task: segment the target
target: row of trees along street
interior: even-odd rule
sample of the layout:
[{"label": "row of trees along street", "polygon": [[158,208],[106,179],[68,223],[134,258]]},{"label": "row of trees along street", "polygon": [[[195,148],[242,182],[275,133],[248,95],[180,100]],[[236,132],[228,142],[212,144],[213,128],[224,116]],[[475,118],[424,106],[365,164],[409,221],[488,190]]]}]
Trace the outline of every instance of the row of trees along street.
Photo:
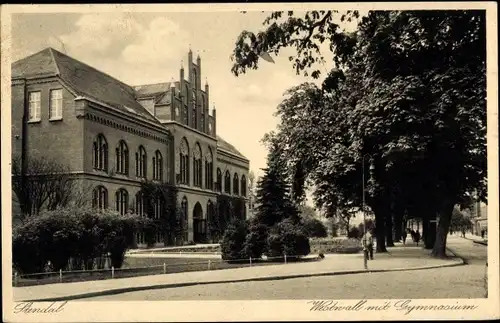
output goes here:
[{"label": "row of trees along street", "polygon": [[[282,159],[286,164],[293,202],[300,203],[304,198],[305,186],[314,187],[313,195],[316,206],[325,209],[329,217],[341,217],[361,208],[365,187],[366,203],[375,215],[377,252],[385,252],[387,247],[393,245],[393,236],[399,240],[405,219],[418,218],[422,220],[424,245],[437,257],[445,257],[446,240],[454,207],[470,205],[476,198],[486,203],[486,33],[485,11],[464,10],[434,11],[371,11],[362,18],[357,11],[310,11],[305,13],[273,12],[263,21],[264,29],[258,32],[243,31],[238,38],[232,55],[233,65],[232,72],[237,76],[258,67],[260,52],[278,54],[283,47],[295,48],[295,55],[289,58],[297,74],[323,79],[321,86],[311,83],[300,84],[288,90],[276,113],[282,119],[276,130],[266,135],[264,141],[277,147]],[[333,53],[334,68],[324,77],[316,67],[325,61],[321,51],[325,44]],[[358,22],[355,32],[345,32],[340,24],[352,20]],[[371,164],[374,172],[362,182],[362,166],[367,175]],[[439,219],[438,226],[434,227],[434,219]]]}]

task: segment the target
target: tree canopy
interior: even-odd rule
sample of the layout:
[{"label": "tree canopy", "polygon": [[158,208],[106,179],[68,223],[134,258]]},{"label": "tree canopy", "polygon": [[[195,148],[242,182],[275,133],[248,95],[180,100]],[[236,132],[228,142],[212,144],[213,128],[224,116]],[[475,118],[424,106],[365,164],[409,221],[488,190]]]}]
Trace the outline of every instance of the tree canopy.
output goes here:
[{"label": "tree canopy", "polygon": [[[260,52],[278,53],[282,47],[294,47],[297,53],[293,65],[294,69],[317,78],[321,74],[311,66],[324,59],[319,50],[321,42],[328,41],[334,56],[334,68],[325,78],[321,87],[308,82],[291,88],[276,111],[281,120],[276,132],[266,138],[279,143],[282,158],[288,166],[295,199],[300,200],[306,181],[314,185],[314,199],[317,206],[326,208],[329,214],[338,214],[342,210],[361,207],[363,195],[363,167],[366,190],[366,202],[375,212],[378,242],[384,242],[384,225],[391,226],[392,201],[397,201],[418,214],[426,204],[425,213],[431,217],[439,213],[440,220],[437,240],[433,251],[436,256],[445,256],[446,237],[454,204],[469,203],[472,192],[478,192],[479,199],[486,200],[486,120],[485,13],[481,11],[372,11],[360,19],[355,33],[343,32],[334,16],[340,16],[340,20],[358,18],[358,12],[350,11],[341,15],[334,11],[307,12],[301,17],[292,12],[273,12],[264,22],[266,29],[256,34],[244,30],[238,39],[233,55],[233,73],[238,76],[250,68],[256,69]],[[374,165],[373,177],[368,175],[369,163]]]}]

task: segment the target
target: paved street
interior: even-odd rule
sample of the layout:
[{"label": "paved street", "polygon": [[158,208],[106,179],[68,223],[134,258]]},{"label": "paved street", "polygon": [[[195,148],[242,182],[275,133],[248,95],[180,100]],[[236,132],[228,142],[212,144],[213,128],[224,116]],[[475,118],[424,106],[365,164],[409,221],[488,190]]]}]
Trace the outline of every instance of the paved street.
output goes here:
[{"label": "paved street", "polygon": [[142,291],[92,298],[86,300],[110,300],[114,301],[131,300],[200,300],[285,299],[306,299],[329,298],[347,299],[372,298],[477,298],[484,297],[483,279],[487,250],[486,246],[476,244],[471,241],[455,236],[449,236],[448,243],[450,248],[468,261],[468,265],[455,267],[398,272],[359,274],[337,276],[315,277],[259,282],[228,283]]}]

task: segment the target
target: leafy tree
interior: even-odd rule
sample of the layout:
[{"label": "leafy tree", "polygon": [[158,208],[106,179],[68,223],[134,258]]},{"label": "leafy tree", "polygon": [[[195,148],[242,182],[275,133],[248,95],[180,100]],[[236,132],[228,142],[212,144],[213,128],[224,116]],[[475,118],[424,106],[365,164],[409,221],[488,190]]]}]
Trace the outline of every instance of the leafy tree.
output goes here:
[{"label": "leafy tree", "polygon": [[[484,11],[451,11],[372,11],[362,18],[355,33],[343,33],[332,19],[334,11],[307,12],[303,18],[289,12],[285,20],[282,12],[272,13],[264,23],[269,28],[257,34],[244,31],[240,36],[233,54],[233,73],[239,75],[249,68],[256,68],[260,51],[278,53],[281,47],[291,46],[297,49],[297,58],[294,64],[296,71],[306,73],[313,63],[322,61],[318,43],[328,40],[338,69],[331,72],[323,83],[322,90],[307,84],[292,89],[292,97],[277,109],[282,121],[277,135],[284,151],[296,165],[302,178],[309,178],[315,183],[315,203],[328,209],[330,214],[336,214],[336,210],[360,207],[363,194],[359,177],[362,167],[369,167],[362,160],[369,155],[376,169],[367,186],[366,202],[374,212],[377,231],[377,251],[385,251],[385,237],[391,234],[392,218],[385,215],[404,213],[394,211],[392,200],[401,197],[411,206],[409,212],[418,212],[417,192],[425,192],[426,206],[424,219],[437,212],[440,216],[437,238],[433,250],[435,257],[444,257],[447,233],[454,205],[467,199],[475,189],[485,201],[486,182],[485,105],[485,21]],[[328,144],[312,142],[307,135],[318,131]],[[345,17],[356,17],[356,13],[348,12]],[[313,71],[313,77],[319,77],[319,71]]]}]

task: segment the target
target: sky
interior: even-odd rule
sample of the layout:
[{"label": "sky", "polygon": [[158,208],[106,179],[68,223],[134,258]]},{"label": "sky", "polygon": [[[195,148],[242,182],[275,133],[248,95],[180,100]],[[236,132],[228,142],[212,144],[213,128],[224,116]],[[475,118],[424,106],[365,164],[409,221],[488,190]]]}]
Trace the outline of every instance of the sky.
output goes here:
[{"label": "sky", "polygon": [[[263,29],[262,23],[268,13],[257,11],[244,13],[236,12],[180,12],[152,13],[124,12],[104,13],[94,12],[81,14],[75,13],[25,13],[12,15],[12,39],[11,58],[15,61],[48,47],[52,47],[92,66],[130,85],[137,85],[178,80],[181,61],[186,68],[189,48],[193,51],[194,59],[198,53],[201,58],[201,75],[203,85],[207,79],[210,89],[210,106],[217,109],[217,130],[219,135],[232,144],[250,160],[250,168],[257,177],[262,175],[261,169],[265,167],[267,151],[260,141],[265,133],[274,130],[279,120],[274,115],[277,106],[283,99],[283,93],[289,88],[305,82],[322,82],[296,74],[287,56],[294,53],[293,49],[285,49],[277,57],[272,54],[275,64],[261,60],[258,70],[252,70],[237,77],[232,74],[230,57],[236,40],[241,31],[246,30],[256,32]],[[333,65],[328,62],[320,69],[326,73]],[[331,62],[331,54],[327,49],[324,54]],[[350,30],[352,25],[343,25]]]}]

